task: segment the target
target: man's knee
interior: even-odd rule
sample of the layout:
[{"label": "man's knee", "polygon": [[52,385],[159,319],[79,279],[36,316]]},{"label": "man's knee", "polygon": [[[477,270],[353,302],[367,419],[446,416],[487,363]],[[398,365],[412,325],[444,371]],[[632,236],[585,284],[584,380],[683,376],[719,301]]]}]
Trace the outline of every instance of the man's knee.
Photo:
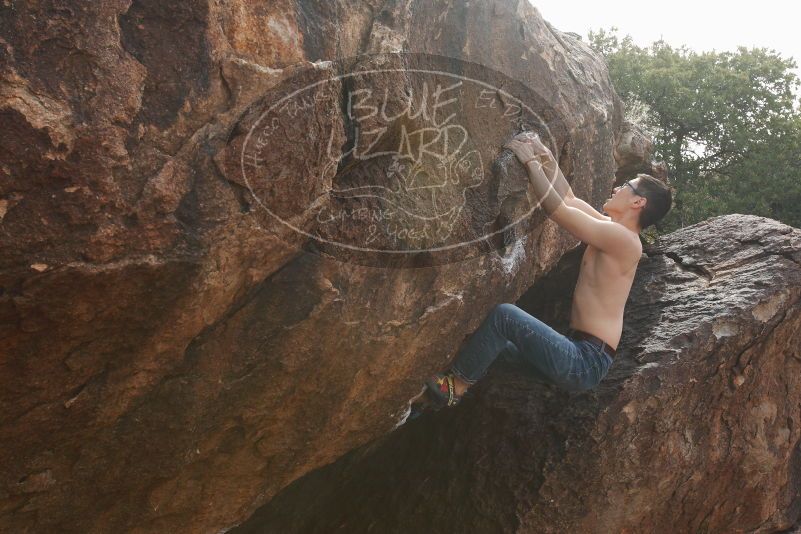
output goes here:
[{"label": "man's knee", "polygon": [[516,305],[509,303],[502,303],[497,305],[496,305],[492,312],[493,315],[503,316],[507,316],[519,309]]}]

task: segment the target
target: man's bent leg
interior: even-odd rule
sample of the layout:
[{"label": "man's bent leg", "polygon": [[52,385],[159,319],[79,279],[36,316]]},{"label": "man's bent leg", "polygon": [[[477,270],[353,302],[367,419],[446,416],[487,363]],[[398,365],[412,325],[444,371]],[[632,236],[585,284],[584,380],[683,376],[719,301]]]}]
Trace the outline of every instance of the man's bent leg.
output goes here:
[{"label": "man's bent leg", "polygon": [[470,338],[462,349],[451,367],[451,371],[466,383],[473,384],[484,375],[491,364],[504,349],[511,350],[510,356],[532,365],[543,375],[554,383],[568,389],[581,389],[579,382],[586,378],[588,367],[572,340],[561,334],[513,304],[504,303],[495,307],[479,328]]}]

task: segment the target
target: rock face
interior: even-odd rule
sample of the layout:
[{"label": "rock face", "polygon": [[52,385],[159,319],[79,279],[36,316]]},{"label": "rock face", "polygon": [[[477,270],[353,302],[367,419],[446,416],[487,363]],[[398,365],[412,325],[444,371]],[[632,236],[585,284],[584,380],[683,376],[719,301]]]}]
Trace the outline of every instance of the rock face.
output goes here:
[{"label": "rock face", "polygon": [[[514,301],[576,241],[539,216],[462,254],[420,250],[395,263],[343,253],[321,237],[366,240],[370,225],[350,225],[334,232],[321,227],[319,211],[336,201],[331,192],[364,185],[347,154],[357,136],[387,126],[369,114],[354,120],[347,102],[362,86],[338,75],[387,65],[400,71],[376,80],[380,87],[404,92],[418,82],[408,62],[391,58],[399,51],[454,60],[454,71],[486,66],[489,93],[472,90],[495,115],[476,106],[459,106],[452,118],[471,134],[470,146],[482,155],[459,159],[444,198],[480,170],[487,180],[467,195],[452,225],[460,239],[504,227],[524,206],[525,178],[507,154],[497,158],[501,142],[523,125],[524,114],[498,85],[511,80],[553,135],[552,146],[577,195],[596,203],[607,197],[616,168],[613,152],[621,127],[620,105],[602,62],[581,41],[552,29],[526,1],[342,0],[281,0],[271,3],[145,0],[76,2],[0,2],[0,403],[0,525],[9,532],[211,532],[235,525],[296,478],[393,429],[424,377],[444,364],[497,301]],[[316,88],[309,101],[299,100],[273,123],[269,108],[299,82]],[[400,145],[403,127],[425,129],[424,119],[389,128],[386,143]],[[422,164],[424,185],[441,177],[436,161]],[[440,209],[439,198],[429,197],[426,210]],[[246,162],[260,169],[249,180]]]},{"label": "rock face", "polygon": [[668,170],[665,162],[653,162],[651,158],[653,151],[653,140],[637,125],[625,120],[614,151],[614,156],[618,166],[616,174],[618,181],[629,179],[640,173],[645,173],[667,182]]},{"label": "rock face", "polygon": [[[734,215],[717,217],[665,236],[643,256],[626,310],[624,332],[615,362],[600,387],[586,392],[568,393],[537,379],[525,368],[496,363],[469,399],[457,407],[410,422],[396,432],[296,481],[235,532],[353,532],[370,525],[375,532],[779,532],[794,527],[801,515],[801,231],[760,217]],[[564,328],[581,257],[580,250],[565,256],[555,269],[525,294],[518,304],[547,322]]]}]

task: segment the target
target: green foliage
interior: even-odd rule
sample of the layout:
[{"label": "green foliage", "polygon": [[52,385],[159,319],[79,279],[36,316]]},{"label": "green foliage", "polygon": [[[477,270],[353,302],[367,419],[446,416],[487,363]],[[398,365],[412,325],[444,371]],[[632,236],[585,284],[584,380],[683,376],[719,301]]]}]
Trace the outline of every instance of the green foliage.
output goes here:
[{"label": "green foliage", "polygon": [[669,166],[671,184],[675,189],[673,210],[658,227],[661,233],[727,213],[749,213],[773,218],[801,228],[801,115],[795,90],[800,82],[793,71],[795,63],[772,50],[740,47],[736,52],[696,52],[683,47],[675,48],[660,40],[644,48],[635,45],[630,37],[619,38],[616,28],[589,33],[590,46],[605,56],[614,86],[627,106],[626,116],[654,135],[656,159],[664,160]]}]

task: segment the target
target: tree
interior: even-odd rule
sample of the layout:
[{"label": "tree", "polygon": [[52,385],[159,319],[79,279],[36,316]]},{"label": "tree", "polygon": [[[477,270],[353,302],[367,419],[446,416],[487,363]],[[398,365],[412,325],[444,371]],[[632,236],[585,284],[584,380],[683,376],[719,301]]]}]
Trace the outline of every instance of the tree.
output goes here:
[{"label": "tree", "polygon": [[590,45],[606,58],[613,84],[626,104],[628,114],[654,135],[655,157],[666,161],[670,170],[670,180],[676,191],[673,210],[659,226],[659,231],[667,231],[725,213],[748,213],[767,216],[801,228],[801,166],[799,162],[801,143],[801,116],[795,91],[800,81],[793,72],[796,63],[772,50],[740,47],[736,52],[696,52],[684,47],[674,48],[661,40],[645,48],[635,45],[630,37],[619,38],[616,28],[589,33]]}]

